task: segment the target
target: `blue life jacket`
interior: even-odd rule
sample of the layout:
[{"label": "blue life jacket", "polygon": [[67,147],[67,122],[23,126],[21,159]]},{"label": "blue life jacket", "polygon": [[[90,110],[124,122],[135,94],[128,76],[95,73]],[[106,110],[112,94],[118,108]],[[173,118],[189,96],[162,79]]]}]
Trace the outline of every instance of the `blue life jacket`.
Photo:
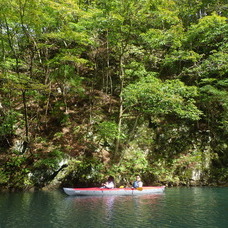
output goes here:
[{"label": "blue life jacket", "polygon": [[139,187],[138,182],[139,181],[134,181],[133,184],[133,188],[138,188]]}]

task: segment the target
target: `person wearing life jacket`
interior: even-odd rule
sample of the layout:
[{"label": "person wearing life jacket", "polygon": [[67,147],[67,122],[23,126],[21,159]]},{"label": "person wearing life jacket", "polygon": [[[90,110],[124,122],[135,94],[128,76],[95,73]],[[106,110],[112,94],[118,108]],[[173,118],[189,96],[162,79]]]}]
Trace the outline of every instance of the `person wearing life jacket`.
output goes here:
[{"label": "person wearing life jacket", "polygon": [[139,188],[143,186],[143,182],[141,180],[140,176],[136,176],[136,181],[134,181],[132,186],[134,187],[132,188]]}]

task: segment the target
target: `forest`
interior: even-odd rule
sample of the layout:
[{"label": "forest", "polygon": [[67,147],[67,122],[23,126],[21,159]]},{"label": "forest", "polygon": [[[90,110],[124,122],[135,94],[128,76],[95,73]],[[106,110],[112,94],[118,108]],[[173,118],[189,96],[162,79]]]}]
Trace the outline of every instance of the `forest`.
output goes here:
[{"label": "forest", "polygon": [[117,185],[129,185],[136,175],[141,175],[144,185],[190,186],[195,185],[227,185],[228,175],[228,16],[228,0],[46,0],[0,0],[0,190],[19,190],[40,189],[65,186],[96,186],[109,175],[113,175]]}]

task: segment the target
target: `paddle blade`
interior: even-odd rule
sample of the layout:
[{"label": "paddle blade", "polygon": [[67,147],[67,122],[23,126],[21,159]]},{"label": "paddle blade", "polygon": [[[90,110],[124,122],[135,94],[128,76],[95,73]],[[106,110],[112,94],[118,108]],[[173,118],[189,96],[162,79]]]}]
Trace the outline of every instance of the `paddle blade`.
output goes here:
[{"label": "paddle blade", "polygon": [[141,187],[136,188],[137,190],[142,191],[144,189]]}]

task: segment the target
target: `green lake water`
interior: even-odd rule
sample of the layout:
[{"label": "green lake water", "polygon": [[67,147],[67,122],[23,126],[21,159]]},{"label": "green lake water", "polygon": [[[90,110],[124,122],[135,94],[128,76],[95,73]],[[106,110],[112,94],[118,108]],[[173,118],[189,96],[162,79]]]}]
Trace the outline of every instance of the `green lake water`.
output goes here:
[{"label": "green lake water", "polygon": [[24,193],[0,193],[0,228],[61,228],[68,227],[75,228],[100,228],[104,227],[123,228],[146,228],[157,227],[161,228],[165,227],[186,228],[190,227],[211,228],[228,228],[228,188],[193,187],[191,188],[167,188],[163,194],[135,196],[117,196],[95,197],[70,197],[66,195],[61,191]]}]

